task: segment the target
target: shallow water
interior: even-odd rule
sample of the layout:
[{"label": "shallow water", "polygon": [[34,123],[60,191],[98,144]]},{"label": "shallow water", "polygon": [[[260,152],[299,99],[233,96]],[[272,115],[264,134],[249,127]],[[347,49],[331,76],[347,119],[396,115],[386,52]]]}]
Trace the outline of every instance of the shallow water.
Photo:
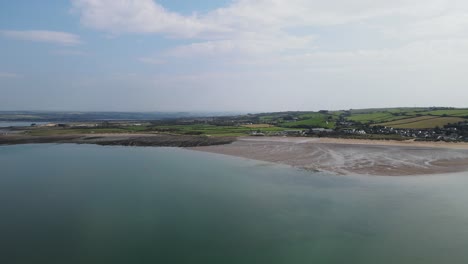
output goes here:
[{"label": "shallow water", "polygon": [[0,248],[0,263],[276,263],[467,263],[468,228],[468,191],[468,173],[460,174],[398,178],[389,177],[337,176],[307,172],[273,164],[173,148],[102,147],[91,145],[65,145],[45,144],[0,147]]}]

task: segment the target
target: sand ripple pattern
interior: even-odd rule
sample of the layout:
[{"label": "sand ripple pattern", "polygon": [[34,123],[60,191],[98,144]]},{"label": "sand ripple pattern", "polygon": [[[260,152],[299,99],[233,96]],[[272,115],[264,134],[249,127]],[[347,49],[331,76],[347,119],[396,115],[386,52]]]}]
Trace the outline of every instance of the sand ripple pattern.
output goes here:
[{"label": "sand ripple pattern", "polygon": [[434,147],[382,145],[377,142],[373,144],[359,144],[329,143],[316,139],[298,139],[292,140],[288,138],[245,138],[228,145],[215,146],[196,148],[198,150],[248,158],[258,160],[285,164],[305,169],[325,171],[341,175],[357,174],[391,176],[433,174],[464,171],[468,169],[468,149],[432,148]]}]

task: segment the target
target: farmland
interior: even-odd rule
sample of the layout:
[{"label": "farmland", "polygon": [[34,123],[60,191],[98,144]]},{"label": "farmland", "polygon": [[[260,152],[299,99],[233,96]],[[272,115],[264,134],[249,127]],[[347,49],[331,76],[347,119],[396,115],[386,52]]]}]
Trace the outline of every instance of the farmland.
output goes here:
[{"label": "farmland", "polygon": [[433,128],[443,126],[448,124],[461,122],[468,118],[468,109],[440,108],[442,109],[426,108],[392,108],[388,109],[368,109],[367,111],[363,110],[350,110],[345,120],[366,124],[385,126],[397,128]]},{"label": "farmland", "polygon": [[452,123],[458,123],[468,118],[468,109],[442,108],[385,108],[383,109],[364,109],[341,111],[300,112],[289,112],[261,114],[257,115],[259,123],[263,123],[274,124],[275,126],[289,128],[326,128],[333,129],[337,127],[340,122],[347,121],[355,124],[359,128],[359,124],[364,125],[372,125],[393,126],[396,128],[434,128],[437,126],[443,126]]},{"label": "farmland", "polygon": [[407,116],[395,115],[389,112],[374,112],[372,113],[352,114],[351,116],[347,117],[347,120],[351,121],[364,123],[379,122],[384,122],[396,120],[404,118],[407,118]]},{"label": "farmland", "polygon": [[220,126],[201,124],[197,124],[195,125],[156,125],[134,126],[95,127],[89,128],[29,128],[26,133],[30,135],[37,136],[63,135],[78,134],[103,134],[107,133],[114,134],[132,133],[155,134],[169,134],[192,135],[223,136],[244,136],[259,129],[263,132],[275,132],[284,130],[286,129],[272,126],[266,126],[254,128],[241,126]]},{"label": "farmland", "polygon": [[[52,126],[39,125],[35,127],[22,128],[25,133],[34,136],[100,134],[156,134],[206,136],[237,136],[258,135],[283,136],[288,135],[293,136],[325,134],[338,136],[374,138],[377,136],[406,138],[415,136],[413,129],[429,130],[448,126],[458,126],[468,120],[468,109],[444,108],[400,108],[368,109],[329,111],[324,110],[313,112],[298,111],[294,112],[279,112],[226,116],[196,117],[186,116],[181,118],[155,119],[141,119],[126,121],[103,121],[99,119],[92,121],[85,121],[77,122],[73,120],[63,123],[56,123]],[[113,117],[108,113],[87,113],[79,115],[88,118],[92,115],[100,117]],[[131,113],[132,114],[118,113],[118,117],[129,117],[133,115],[143,118],[149,116],[145,114]],[[27,113],[12,113],[13,118],[17,118],[19,114],[29,114],[33,116],[35,112]],[[62,120],[60,113],[54,113],[55,120]],[[392,129],[400,129],[399,135],[393,135]],[[434,137],[437,133],[428,133],[427,136]],[[8,118],[8,113],[2,113]],[[38,121],[47,121],[40,118]],[[401,129],[408,130],[402,133]]]},{"label": "farmland", "polygon": [[334,128],[337,121],[342,113],[343,112],[330,112],[289,112],[279,113],[259,114],[258,119],[260,123],[266,123],[273,124],[279,127],[288,128],[304,129],[311,128]]},{"label": "farmland", "polygon": [[437,127],[442,127],[446,125],[461,122],[465,119],[454,117],[445,117],[423,116],[413,118],[403,119],[396,121],[384,123],[378,125],[396,128],[415,129],[425,129]]}]

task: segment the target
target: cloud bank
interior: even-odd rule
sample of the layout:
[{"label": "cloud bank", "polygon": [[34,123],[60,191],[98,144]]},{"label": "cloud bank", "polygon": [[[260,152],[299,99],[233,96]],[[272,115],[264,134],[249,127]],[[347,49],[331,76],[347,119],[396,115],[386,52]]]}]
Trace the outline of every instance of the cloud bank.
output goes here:
[{"label": "cloud bank", "polygon": [[465,38],[468,32],[468,2],[456,0],[398,0],[394,1],[376,0],[359,0],[353,1],[331,0],[327,1],[305,0],[237,0],[225,7],[219,8],[206,13],[186,16],[168,10],[153,0],[72,0],[74,9],[80,16],[81,22],[87,27],[114,34],[160,34],[167,37],[193,40],[192,43],[179,46],[167,51],[166,55],[185,56],[232,53],[253,54],[265,54],[269,52],[281,53],[293,51],[308,53],[316,49],[315,39],[322,38],[321,32],[328,30],[358,28],[370,37],[381,38],[381,42],[376,48],[386,48],[384,41],[407,44],[411,42]]},{"label": "cloud bank", "polygon": [[[102,71],[122,70],[122,79],[114,80],[100,76],[85,86],[76,81],[77,90],[100,88],[105,95],[110,89],[123,106],[132,97],[133,104],[151,110],[156,104],[163,109],[183,108],[190,110],[241,110],[252,111],[299,110],[393,106],[437,105],[466,106],[468,76],[464,69],[468,68],[468,2],[459,0],[327,0],[234,0],[228,4],[207,11],[185,14],[169,9],[156,0],[72,0],[72,10],[83,27],[113,38],[104,38],[107,46],[120,40],[125,52],[107,59],[115,63],[121,62],[120,68],[102,62]],[[82,41],[76,36],[53,43],[75,45]],[[133,57],[135,64],[127,67],[126,57]],[[141,50],[132,46],[137,40],[142,41]],[[153,40],[158,45],[151,51]]]}]

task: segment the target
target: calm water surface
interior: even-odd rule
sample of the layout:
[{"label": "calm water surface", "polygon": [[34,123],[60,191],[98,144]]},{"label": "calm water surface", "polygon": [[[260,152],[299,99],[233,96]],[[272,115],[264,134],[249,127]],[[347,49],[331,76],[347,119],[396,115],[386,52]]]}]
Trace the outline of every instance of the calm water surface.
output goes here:
[{"label": "calm water surface", "polygon": [[397,178],[385,177],[342,177],[307,172],[276,165],[179,149],[159,148],[103,147],[88,145],[45,145],[0,146],[0,263],[68,263],[204,263],[273,263],[385,263],[468,263],[468,174]]}]

